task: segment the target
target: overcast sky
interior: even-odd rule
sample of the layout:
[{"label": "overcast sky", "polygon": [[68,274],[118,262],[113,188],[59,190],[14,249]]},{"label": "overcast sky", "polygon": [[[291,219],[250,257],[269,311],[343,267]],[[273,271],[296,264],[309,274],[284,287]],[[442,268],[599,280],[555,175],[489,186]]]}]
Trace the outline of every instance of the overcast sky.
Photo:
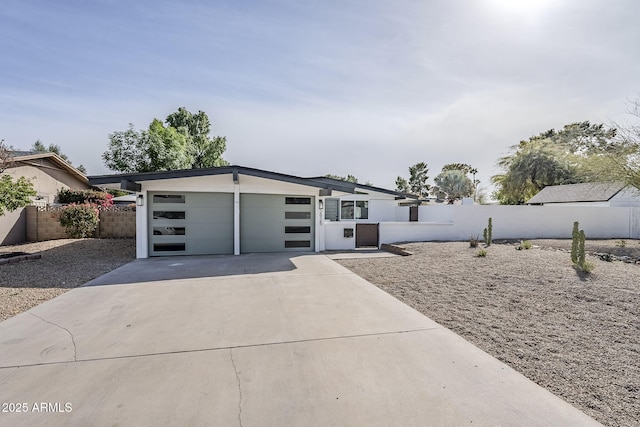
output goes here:
[{"label": "overcast sky", "polygon": [[511,146],[532,135],[576,121],[606,123],[625,121],[628,101],[640,96],[640,3],[636,0],[458,0],[386,1],[364,0],[201,1],[159,0],[1,0],[0,5],[0,137],[8,145],[26,149],[39,139],[46,144],[58,144],[75,164],[84,164],[90,175],[108,173],[99,155],[107,149],[108,133],[127,129],[128,122],[145,129],[154,117],[163,119],[182,105],[192,112],[205,111],[213,122],[212,134],[228,137],[225,158],[231,163],[301,176],[353,174],[361,181],[393,189],[396,175],[407,175],[408,166],[420,161],[428,162],[432,179],[445,163],[468,163],[479,169],[479,177],[486,186],[498,160]]}]

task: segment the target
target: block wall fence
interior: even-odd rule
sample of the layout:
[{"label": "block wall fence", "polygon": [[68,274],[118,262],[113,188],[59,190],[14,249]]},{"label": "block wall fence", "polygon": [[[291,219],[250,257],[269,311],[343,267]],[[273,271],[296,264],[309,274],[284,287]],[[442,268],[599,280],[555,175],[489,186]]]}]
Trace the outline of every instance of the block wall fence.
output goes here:
[{"label": "block wall fence", "polygon": [[[60,225],[59,218],[62,207],[48,207],[28,206],[26,209],[26,235],[27,241],[33,242],[68,238],[64,228]],[[136,214],[135,207],[112,207],[105,210],[101,210],[99,214],[100,221],[98,228],[92,237],[97,238],[134,238],[136,234]]]}]

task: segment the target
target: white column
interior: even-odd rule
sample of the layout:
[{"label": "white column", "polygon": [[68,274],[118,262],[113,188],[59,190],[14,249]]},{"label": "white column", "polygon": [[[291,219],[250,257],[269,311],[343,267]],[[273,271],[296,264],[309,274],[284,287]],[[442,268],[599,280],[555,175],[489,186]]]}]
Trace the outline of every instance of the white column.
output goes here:
[{"label": "white column", "polygon": [[149,239],[148,230],[149,229],[148,222],[148,210],[150,205],[150,201],[148,198],[148,193],[145,191],[136,194],[136,198],[142,196],[142,206],[136,206],[136,258],[148,258]]},{"label": "white column", "polygon": [[240,245],[240,187],[238,183],[235,183],[234,186],[234,255],[239,255],[241,250]]}]

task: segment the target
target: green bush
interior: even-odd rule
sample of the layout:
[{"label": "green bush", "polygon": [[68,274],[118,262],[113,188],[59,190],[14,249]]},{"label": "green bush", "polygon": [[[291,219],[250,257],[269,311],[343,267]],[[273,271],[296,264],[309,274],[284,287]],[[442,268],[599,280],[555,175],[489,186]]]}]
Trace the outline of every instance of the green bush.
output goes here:
[{"label": "green bush", "polygon": [[486,257],[487,253],[487,251],[483,249],[481,249],[477,251],[477,257]]},{"label": "green bush", "polygon": [[86,204],[79,205],[77,204],[70,204],[62,210],[59,220],[61,225],[65,227],[67,235],[73,238],[84,238],[93,234],[97,227],[99,222],[98,209],[94,206]]}]

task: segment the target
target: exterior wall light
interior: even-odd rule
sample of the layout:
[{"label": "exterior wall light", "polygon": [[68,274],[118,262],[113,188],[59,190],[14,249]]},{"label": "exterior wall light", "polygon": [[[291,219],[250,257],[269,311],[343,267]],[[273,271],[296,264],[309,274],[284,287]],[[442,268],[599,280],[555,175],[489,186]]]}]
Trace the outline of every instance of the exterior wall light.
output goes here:
[{"label": "exterior wall light", "polygon": [[319,201],[319,208],[321,211],[324,207],[324,202],[321,198]]},{"label": "exterior wall light", "polygon": [[144,206],[144,198],[143,194],[139,194],[136,198],[136,205],[139,206]]}]

